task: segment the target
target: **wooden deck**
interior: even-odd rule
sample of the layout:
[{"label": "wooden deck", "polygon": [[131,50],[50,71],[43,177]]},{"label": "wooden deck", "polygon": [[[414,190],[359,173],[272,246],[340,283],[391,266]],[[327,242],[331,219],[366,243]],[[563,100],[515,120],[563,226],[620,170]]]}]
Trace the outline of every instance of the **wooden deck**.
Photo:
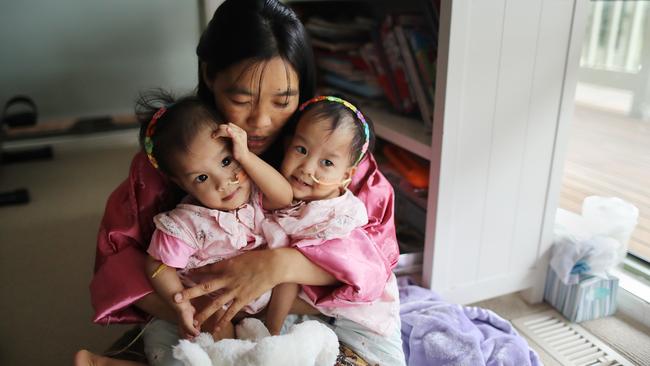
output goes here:
[{"label": "wooden deck", "polygon": [[582,106],[576,105],[568,147],[559,205],[563,208],[580,214],[582,201],[586,196],[594,195],[619,197],[633,204],[639,209],[640,215],[638,224],[629,243],[629,250],[646,260],[650,260],[650,121],[642,121]]}]

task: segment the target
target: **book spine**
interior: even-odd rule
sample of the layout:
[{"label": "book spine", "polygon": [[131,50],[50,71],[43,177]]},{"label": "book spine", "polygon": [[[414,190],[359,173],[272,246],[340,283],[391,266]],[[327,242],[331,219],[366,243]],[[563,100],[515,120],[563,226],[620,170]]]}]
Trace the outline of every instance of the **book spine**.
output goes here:
[{"label": "book spine", "polygon": [[386,98],[391,104],[395,110],[400,111],[400,106],[396,89],[393,81],[387,71],[387,66],[381,62],[379,52],[375,43],[367,43],[361,48],[360,53],[366,63],[382,89]]},{"label": "book spine", "polygon": [[388,16],[381,30],[381,36],[383,48],[385,52],[392,75],[395,81],[397,91],[400,99],[401,111],[405,113],[409,113],[412,112],[415,106],[414,99],[410,90],[410,86],[407,81],[404,64],[401,56],[400,51],[392,26],[392,19]]},{"label": "book spine", "polygon": [[433,116],[431,111],[432,107],[423,84],[423,81],[419,75],[417,68],[406,37],[405,30],[402,26],[396,24],[393,28],[404,62],[407,75],[415,95],[416,100],[424,123],[428,126],[432,125]]},{"label": "book spine", "polygon": [[428,94],[429,100],[433,101],[435,96],[434,92],[435,70],[435,55],[434,44],[428,41],[422,34],[415,30],[408,30],[406,33],[418,67],[419,72],[426,90]]},{"label": "book spine", "polygon": [[398,90],[397,83],[395,78],[385,50],[383,44],[383,37],[380,30],[376,30],[372,35],[372,39],[380,67],[383,71],[384,79],[390,90],[391,100],[395,109],[400,112],[404,112],[404,109],[402,105],[402,99]]}]

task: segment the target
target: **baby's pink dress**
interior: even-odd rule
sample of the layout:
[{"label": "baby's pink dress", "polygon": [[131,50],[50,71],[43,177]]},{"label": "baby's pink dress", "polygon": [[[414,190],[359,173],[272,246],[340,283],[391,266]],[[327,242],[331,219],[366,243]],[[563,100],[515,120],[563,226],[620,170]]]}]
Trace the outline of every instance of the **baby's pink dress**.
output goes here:
[{"label": "baby's pink dress", "polygon": [[335,198],[308,202],[300,201],[289,207],[275,210],[270,214],[262,226],[263,232],[269,248],[275,248],[286,247],[295,242],[306,239],[320,239],[324,241],[332,239],[345,237],[356,228],[363,227],[368,221],[366,206],[356,197],[348,189],[340,196]]},{"label": "baby's pink dress", "polygon": [[[368,218],[365,204],[347,189],[341,196],[335,198],[308,202],[301,201],[287,208],[275,210],[261,226],[269,248],[275,248],[299,245],[317,246],[331,239],[341,239],[346,237],[355,229],[367,224]],[[343,305],[335,306],[325,306],[317,304],[301,290],[299,297],[324,314],[328,316],[337,318],[342,317],[360,324],[382,335],[387,335],[394,331],[399,323],[398,315],[397,284],[394,275],[390,276],[383,293],[379,299],[371,302],[349,302]],[[350,245],[355,245],[354,241],[349,241]]]},{"label": "baby's pink dress", "polygon": [[[265,244],[264,238],[261,234],[261,227],[264,217],[261,201],[261,194],[254,188],[251,194],[251,201],[235,210],[227,211],[212,209],[197,205],[192,199],[186,199],[173,210],[156,215],[154,221],[156,228],[147,252],[154,258],[171,267],[180,269],[179,276],[185,287],[193,287],[205,278],[193,277],[189,275],[188,270],[200,267],[232,257]],[[256,313],[265,307],[270,299],[271,292],[269,291],[242,309],[251,314]]]}]

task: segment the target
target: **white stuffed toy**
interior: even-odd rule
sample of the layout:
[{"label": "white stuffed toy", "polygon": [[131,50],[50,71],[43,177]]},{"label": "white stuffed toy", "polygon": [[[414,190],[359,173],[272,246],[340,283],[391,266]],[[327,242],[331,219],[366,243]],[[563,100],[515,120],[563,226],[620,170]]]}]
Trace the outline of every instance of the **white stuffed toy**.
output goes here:
[{"label": "white stuffed toy", "polygon": [[246,366],[251,365],[262,366],[266,365],[303,366],[311,365],[318,366],[331,366],[335,364],[338,353],[338,339],[334,332],[324,324],[311,320],[291,326],[287,333],[279,336],[271,336],[267,329],[261,321],[255,318],[245,318],[236,327],[236,333],[239,339],[226,339],[215,342],[209,333],[201,333],[194,341],[182,340],[173,349],[173,356],[188,366]]}]

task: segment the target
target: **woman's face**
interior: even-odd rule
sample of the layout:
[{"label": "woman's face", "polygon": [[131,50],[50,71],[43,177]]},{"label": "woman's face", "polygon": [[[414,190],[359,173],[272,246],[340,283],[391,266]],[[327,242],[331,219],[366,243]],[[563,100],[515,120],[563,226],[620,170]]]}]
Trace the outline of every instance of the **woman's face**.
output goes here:
[{"label": "woman's face", "polygon": [[213,92],[217,108],[221,111],[227,121],[236,124],[247,132],[249,150],[256,154],[263,153],[275,140],[283,127],[298,106],[299,100],[299,79],[297,73],[290,64],[278,56],[269,60],[255,62],[243,61],[219,73],[212,79],[208,78],[204,68],[203,74],[205,83]]}]

